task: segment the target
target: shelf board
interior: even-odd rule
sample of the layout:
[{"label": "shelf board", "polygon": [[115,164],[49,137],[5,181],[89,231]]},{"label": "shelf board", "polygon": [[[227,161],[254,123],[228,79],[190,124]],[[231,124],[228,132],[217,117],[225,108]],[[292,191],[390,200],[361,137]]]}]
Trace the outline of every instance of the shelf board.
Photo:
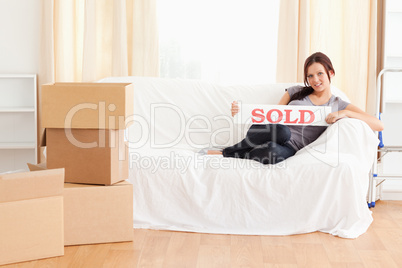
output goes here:
[{"label": "shelf board", "polygon": [[395,99],[397,100],[385,100],[384,103],[387,104],[402,104],[402,100]]},{"label": "shelf board", "polygon": [[402,54],[388,54],[387,53],[386,58],[401,58],[402,56]]},{"label": "shelf board", "polygon": [[33,107],[0,107],[0,113],[3,112],[14,112],[12,113],[17,112],[35,112],[35,108]]},{"label": "shelf board", "polygon": [[0,78],[36,78],[36,75],[34,74],[0,74]]},{"label": "shelf board", "polygon": [[36,147],[36,143],[32,142],[19,142],[21,143],[15,142],[17,143],[0,143],[0,149],[35,149]]}]

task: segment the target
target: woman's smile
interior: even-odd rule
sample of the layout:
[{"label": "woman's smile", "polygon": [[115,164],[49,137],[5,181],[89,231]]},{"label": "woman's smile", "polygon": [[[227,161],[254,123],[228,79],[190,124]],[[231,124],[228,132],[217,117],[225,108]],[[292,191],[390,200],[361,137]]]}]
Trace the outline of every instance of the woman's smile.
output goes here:
[{"label": "woman's smile", "polygon": [[322,85],[322,83],[317,83],[319,84],[315,84],[314,87],[318,87]]}]

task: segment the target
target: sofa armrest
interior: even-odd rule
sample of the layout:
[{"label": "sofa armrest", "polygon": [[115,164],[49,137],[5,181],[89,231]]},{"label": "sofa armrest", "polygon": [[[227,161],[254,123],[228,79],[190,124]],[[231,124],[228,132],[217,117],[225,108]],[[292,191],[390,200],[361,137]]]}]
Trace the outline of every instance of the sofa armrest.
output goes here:
[{"label": "sofa armrest", "polygon": [[332,166],[336,165],[340,162],[344,161],[348,158],[352,157],[358,160],[360,169],[361,168],[368,171],[371,167],[374,160],[379,140],[369,126],[364,122],[360,120],[351,118],[344,118],[331,125],[327,129],[318,139],[301,150],[296,154],[309,154],[315,158]]}]

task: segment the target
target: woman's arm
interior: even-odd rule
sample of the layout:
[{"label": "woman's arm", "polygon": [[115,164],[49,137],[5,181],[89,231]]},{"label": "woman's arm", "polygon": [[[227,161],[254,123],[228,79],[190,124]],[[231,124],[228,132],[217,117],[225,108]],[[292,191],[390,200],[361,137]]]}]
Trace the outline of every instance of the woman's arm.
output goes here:
[{"label": "woman's arm", "polygon": [[288,92],[286,91],[280,100],[278,104],[279,105],[287,105],[290,101],[290,96]]},{"label": "woman's arm", "polygon": [[375,117],[370,115],[352,104],[350,104],[343,110],[339,110],[341,111],[331,113],[327,116],[326,121],[326,122],[330,124],[334,123],[338,120],[346,117],[358,119],[363,121],[369,125],[372,130],[377,131],[381,131],[385,128],[383,124],[380,120]]}]

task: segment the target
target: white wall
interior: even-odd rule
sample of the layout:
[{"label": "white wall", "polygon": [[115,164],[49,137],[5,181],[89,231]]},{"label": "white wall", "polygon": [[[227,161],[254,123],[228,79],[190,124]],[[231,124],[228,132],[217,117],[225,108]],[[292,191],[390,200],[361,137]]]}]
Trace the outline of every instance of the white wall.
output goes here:
[{"label": "white wall", "polygon": [[41,0],[0,0],[0,73],[4,74],[11,73],[38,73],[39,68],[40,27],[41,23],[41,10],[40,6]]}]

